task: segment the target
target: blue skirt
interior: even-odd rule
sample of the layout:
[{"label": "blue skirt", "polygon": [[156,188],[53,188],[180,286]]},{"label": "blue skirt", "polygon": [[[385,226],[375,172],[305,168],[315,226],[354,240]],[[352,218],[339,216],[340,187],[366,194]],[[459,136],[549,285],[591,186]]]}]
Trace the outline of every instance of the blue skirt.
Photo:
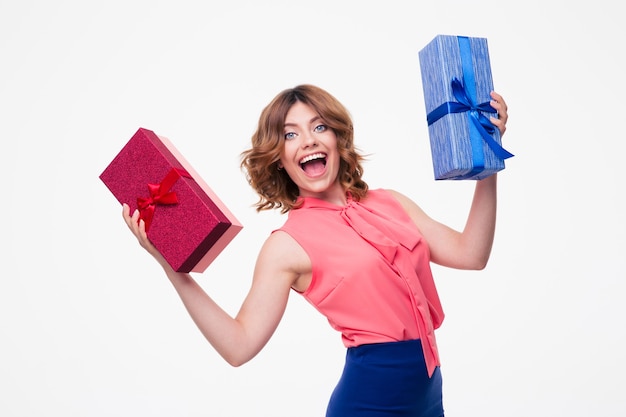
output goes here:
[{"label": "blue skirt", "polygon": [[325,417],[444,417],[442,398],[442,377],[438,366],[430,379],[427,371],[420,340],[407,341],[363,345],[356,347],[348,348],[344,370],[338,384],[332,394]]}]

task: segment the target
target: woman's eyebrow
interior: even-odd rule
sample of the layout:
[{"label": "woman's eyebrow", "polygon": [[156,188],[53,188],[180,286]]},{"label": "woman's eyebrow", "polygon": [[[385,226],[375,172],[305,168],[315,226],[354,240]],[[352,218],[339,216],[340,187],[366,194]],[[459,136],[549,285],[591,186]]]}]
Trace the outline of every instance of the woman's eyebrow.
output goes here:
[{"label": "woman's eyebrow", "polygon": [[[316,116],[311,119],[310,119],[308,123],[311,124],[318,120],[321,120],[321,118],[320,116]],[[291,123],[287,122],[283,124],[285,127],[290,126],[296,126],[299,124],[295,123]]]}]

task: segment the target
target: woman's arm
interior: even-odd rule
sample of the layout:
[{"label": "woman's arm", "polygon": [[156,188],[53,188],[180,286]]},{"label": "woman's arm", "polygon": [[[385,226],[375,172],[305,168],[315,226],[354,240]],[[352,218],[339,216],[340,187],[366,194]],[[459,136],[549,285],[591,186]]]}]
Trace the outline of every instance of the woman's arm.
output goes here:
[{"label": "woman's arm", "polygon": [[[237,316],[233,318],[218,305],[198,284],[189,274],[174,271],[148,239],[143,220],[139,220],[138,211],[130,215],[128,206],[124,204],[123,211],[124,220],[139,242],[160,264],[179,295],[187,310],[201,332],[218,353],[231,365],[240,366],[254,357],[265,345],[278,326],[286,307],[291,286],[300,274],[294,267],[294,259],[301,259],[303,251],[288,234],[278,233],[271,234],[259,253],[250,290]],[[291,254],[295,256],[284,256]]]},{"label": "woman's arm", "polygon": [[[462,233],[432,219],[416,204],[407,197],[397,192],[391,191],[403,206],[420,230],[430,247],[432,261],[441,265],[461,269],[483,269],[486,265],[490,255],[495,233],[497,202],[497,173],[484,179],[477,181],[472,202],[466,223]],[[506,123],[508,119],[508,108],[502,97],[493,91],[491,104],[498,113],[498,118],[491,118],[492,123],[499,129],[502,135],[506,130]]]},{"label": "woman's arm", "polygon": [[460,269],[481,269],[485,267],[489,258],[494,237],[495,228],[496,200],[496,174],[477,182],[472,204],[466,224],[462,232],[457,231],[431,218],[415,203],[403,194],[393,190],[389,190],[402,205],[417,226],[429,246],[432,261],[443,266]]}]

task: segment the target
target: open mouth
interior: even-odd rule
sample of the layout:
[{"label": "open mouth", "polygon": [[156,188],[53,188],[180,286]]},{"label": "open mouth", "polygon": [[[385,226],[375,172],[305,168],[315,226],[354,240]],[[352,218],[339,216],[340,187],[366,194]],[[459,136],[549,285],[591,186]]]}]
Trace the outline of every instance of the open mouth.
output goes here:
[{"label": "open mouth", "polygon": [[301,159],[299,163],[302,170],[309,175],[313,175],[318,174],[324,171],[326,164],[326,154],[322,153],[316,153],[307,156]]}]

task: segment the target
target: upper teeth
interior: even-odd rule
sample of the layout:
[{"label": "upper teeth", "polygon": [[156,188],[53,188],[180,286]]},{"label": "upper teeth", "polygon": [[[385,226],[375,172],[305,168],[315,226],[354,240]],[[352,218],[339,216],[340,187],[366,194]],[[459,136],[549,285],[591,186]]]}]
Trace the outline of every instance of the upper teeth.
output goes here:
[{"label": "upper teeth", "polygon": [[303,164],[312,160],[320,158],[324,158],[326,156],[322,153],[314,153],[316,154],[312,154],[305,157],[300,161],[300,164]]}]

